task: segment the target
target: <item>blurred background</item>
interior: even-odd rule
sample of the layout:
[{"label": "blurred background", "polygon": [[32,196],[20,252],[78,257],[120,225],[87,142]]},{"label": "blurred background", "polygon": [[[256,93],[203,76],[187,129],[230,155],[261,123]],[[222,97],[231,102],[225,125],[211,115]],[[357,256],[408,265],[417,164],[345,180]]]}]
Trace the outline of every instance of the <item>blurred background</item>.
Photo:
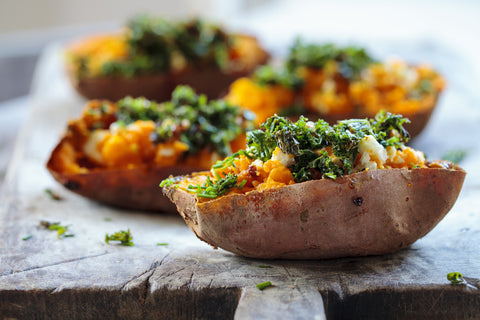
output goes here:
[{"label": "blurred background", "polygon": [[372,0],[358,1],[350,0],[328,1],[300,0],[293,1],[271,0],[179,0],[172,1],[152,0],[137,1],[111,0],[100,1],[88,0],[79,1],[67,0],[0,0],[0,128],[0,180],[4,172],[14,145],[14,140],[31,103],[29,95],[34,74],[41,74],[39,62],[49,46],[54,43],[60,46],[76,37],[102,31],[115,30],[124,25],[127,19],[138,13],[146,13],[173,18],[199,16],[211,19],[224,25],[230,30],[247,32],[256,35],[275,58],[284,55],[295,37],[301,35],[308,40],[358,44],[366,47],[378,58],[396,54],[413,62],[428,61],[447,77],[449,88],[458,94],[450,103],[463,105],[478,104],[477,97],[480,69],[480,0],[435,1],[422,0],[386,1]]}]

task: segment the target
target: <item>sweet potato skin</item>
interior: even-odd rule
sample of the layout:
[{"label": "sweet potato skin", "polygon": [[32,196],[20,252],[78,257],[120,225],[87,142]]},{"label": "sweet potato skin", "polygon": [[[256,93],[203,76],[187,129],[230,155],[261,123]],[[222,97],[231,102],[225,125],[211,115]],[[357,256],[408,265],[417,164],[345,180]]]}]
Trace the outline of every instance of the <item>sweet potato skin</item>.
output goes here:
[{"label": "sweet potato skin", "polygon": [[71,191],[95,201],[113,206],[127,209],[152,211],[168,213],[172,213],[176,211],[175,206],[163,195],[159,186],[160,182],[172,174],[179,175],[184,175],[196,171],[204,169],[199,167],[179,166],[149,166],[145,165],[132,168],[125,168],[115,169],[103,168],[90,170],[86,173],[68,173],[63,168],[60,155],[61,149],[64,144],[70,143],[69,139],[63,138],[52,152],[46,166],[49,171],[55,180]]},{"label": "sweet potato skin", "polygon": [[458,167],[454,170],[426,168],[412,169],[392,169],[364,171],[334,180],[327,179],[310,181],[261,192],[254,191],[246,194],[235,194],[204,202],[198,202],[195,195],[172,187],[164,187],[164,192],[176,206],[186,222],[199,238],[214,246],[246,257],[280,259],[321,259],[354,256],[377,255],[394,252],[408,246],[429,232],[447,213],[456,201],[465,177],[465,171]]}]

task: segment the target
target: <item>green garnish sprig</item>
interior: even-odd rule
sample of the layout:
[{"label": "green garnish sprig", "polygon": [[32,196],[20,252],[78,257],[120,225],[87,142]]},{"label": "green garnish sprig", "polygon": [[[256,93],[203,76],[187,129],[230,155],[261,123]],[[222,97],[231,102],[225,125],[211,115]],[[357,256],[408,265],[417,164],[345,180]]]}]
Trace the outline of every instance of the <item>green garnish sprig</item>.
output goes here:
[{"label": "green garnish sprig", "polygon": [[208,100],[205,95],[197,95],[190,86],[179,86],[173,91],[171,101],[159,103],[142,98],[126,97],[118,102],[117,123],[127,125],[138,120],[153,120],[156,124],[155,129],[150,138],[154,143],[163,143],[176,139],[188,145],[188,150],[185,155],[194,154],[205,148],[209,148],[222,156],[226,156],[232,153],[230,143],[243,133],[253,128],[253,114],[223,100]]},{"label": "green garnish sprig", "polygon": [[292,71],[286,68],[281,68],[277,69],[270,65],[265,65],[257,68],[252,76],[252,80],[258,84],[262,86],[274,85],[278,85],[295,90],[301,89],[305,85],[305,80],[301,79],[296,72],[292,72]]},{"label": "green garnish sprig", "polygon": [[62,200],[62,199],[58,194],[54,193],[51,189],[48,188],[44,190],[47,195],[53,200],[58,201]]},{"label": "green garnish sprig", "polygon": [[256,284],[256,286],[259,290],[263,290],[268,287],[272,286],[272,285],[271,281],[268,281],[264,282]]},{"label": "green garnish sprig", "polygon": [[[127,59],[109,61],[102,64],[101,75],[131,77],[136,75],[167,71],[172,68],[172,62],[175,57],[183,57],[187,63],[197,68],[212,66],[222,70],[228,67],[229,57],[228,52],[232,45],[232,37],[227,34],[217,25],[206,23],[200,19],[192,19],[187,21],[171,22],[164,19],[143,14],[139,15],[128,21],[127,26],[128,32],[126,37],[128,53]],[[80,72],[86,61],[79,60]]]},{"label": "green garnish sprig", "polygon": [[128,231],[122,230],[114,233],[110,235],[108,234],[105,235],[105,241],[108,245],[111,241],[117,241],[121,242],[118,244],[125,246],[133,246],[134,244],[132,241],[133,238],[130,232],[130,229],[126,230]]},{"label": "green garnish sprig", "polygon": [[447,280],[449,280],[453,286],[454,285],[466,284],[466,282],[464,278],[463,279],[463,274],[462,274],[458,272],[452,272],[447,274]]},{"label": "green garnish sprig", "polygon": [[66,225],[64,226],[59,223],[61,222],[51,222],[43,220],[41,221],[40,222],[40,226],[45,228],[49,230],[52,230],[57,231],[57,238],[60,239],[68,237],[74,237],[74,234],[68,233],[67,233],[69,226],[70,225]]},{"label": "green garnish sprig", "polygon": [[338,64],[338,68],[341,75],[346,79],[353,79],[358,77],[362,71],[375,61],[364,48],[357,47],[353,46],[339,47],[331,43],[321,45],[315,44],[306,44],[301,38],[297,38],[290,50],[286,63],[287,68],[292,71],[296,70],[301,67],[307,67],[317,69],[322,69],[330,61],[336,61]]},{"label": "green garnish sprig", "polygon": [[[225,175],[222,171],[231,166],[235,166],[235,161],[242,155],[265,162],[272,158],[274,150],[278,147],[283,153],[293,155],[294,163],[288,167],[296,183],[312,180],[325,178],[334,179],[351,173],[358,154],[359,145],[363,138],[371,136],[385,148],[389,147],[400,148],[409,140],[409,134],[402,126],[410,121],[398,115],[385,112],[379,112],[374,119],[355,119],[340,121],[333,127],[321,119],[314,123],[302,116],[295,123],[285,118],[276,115],[268,119],[262,124],[260,129],[254,130],[247,133],[247,148],[232,155],[212,166],[214,177],[207,177],[207,181],[201,185],[190,185],[187,190],[195,193],[200,197],[215,198],[226,193],[232,188],[236,187],[240,189],[246,184],[245,180],[238,183],[238,176],[231,173]],[[165,185],[172,182],[164,181]]]},{"label": "green garnish sprig", "polygon": [[187,191],[195,193],[198,197],[205,198],[209,198],[213,199],[223,195],[229,191],[236,186],[240,191],[244,187],[247,181],[243,180],[238,184],[238,176],[234,174],[230,173],[223,177],[215,180],[212,180],[208,175],[206,182],[201,185],[190,185],[187,187]]}]

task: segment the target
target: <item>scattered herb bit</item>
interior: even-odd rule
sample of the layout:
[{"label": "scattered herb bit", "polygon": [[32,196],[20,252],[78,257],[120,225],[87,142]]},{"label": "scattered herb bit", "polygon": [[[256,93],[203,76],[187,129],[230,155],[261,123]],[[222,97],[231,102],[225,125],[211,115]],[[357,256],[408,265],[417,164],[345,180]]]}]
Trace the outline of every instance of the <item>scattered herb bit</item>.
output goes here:
[{"label": "scattered herb bit", "polygon": [[108,245],[110,241],[120,241],[120,245],[127,246],[132,246],[134,245],[132,241],[131,241],[133,238],[131,234],[129,229],[126,231],[122,230],[111,235],[107,234],[106,233],[105,240],[105,241]]},{"label": "scattered herb bit", "polygon": [[272,286],[272,283],[269,281],[265,281],[267,282],[260,283],[255,286],[260,290],[263,290],[268,287]]},{"label": "scattered herb bit", "polygon": [[49,230],[53,230],[57,231],[57,238],[61,239],[62,238],[68,237],[72,237],[75,235],[73,234],[67,234],[66,232],[68,231],[69,225],[64,226],[60,225],[60,222],[51,222],[43,220],[41,221],[40,222],[40,226],[41,226]]},{"label": "scattered herb bit", "polygon": [[452,285],[465,284],[466,282],[464,279],[462,274],[458,272],[452,272],[447,274],[447,278],[451,283]]},{"label": "scattered herb bit", "polygon": [[273,268],[271,266],[267,265],[258,265],[259,268]]},{"label": "scattered herb bit", "polygon": [[107,217],[103,219],[104,221],[108,222],[112,221],[112,219],[108,217]]},{"label": "scattered herb bit", "polygon": [[454,149],[456,150],[451,150],[446,153],[442,158],[444,160],[446,160],[456,164],[460,163],[467,155],[469,153],[465,150],[459,149]]},{"label": "scattered herb bit", "polygon": [[23,241],[25,241],[30,239],[34,236],[31,234],[29,235],[28,235],[22,238]]},{"label": "scattered herb bit", "polygon": [[47,188],[46,190],[45,188],[45,192],[48,196],[49,195],[52,200],[56,200],[57,201],[62,200],[62,199],[58,194],[54,193],[51,189]]},{"label": "scattered herb bit", "polygon": [[166,246],[169,244],[167,243],[157,243],[157,246]]}]

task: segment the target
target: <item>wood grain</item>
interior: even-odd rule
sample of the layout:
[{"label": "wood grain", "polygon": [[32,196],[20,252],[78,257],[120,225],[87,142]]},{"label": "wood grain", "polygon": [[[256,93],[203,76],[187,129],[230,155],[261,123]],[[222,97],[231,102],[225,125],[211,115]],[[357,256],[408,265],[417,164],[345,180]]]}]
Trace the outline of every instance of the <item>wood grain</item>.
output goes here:
[{"label": "wood grain", "polygon": [[[68,191],[54,181],[45,168],[45,163],[68,118],[80,112],[79,102],[68,95],[51,95],[51,89],[63,92],[63,82],[50,81],[50,91],[45,90],[45,81],[37,85],[29,118],[24,126],[10,165],[0,197],[0,319],[209,319],[477,319],[480,308],[480,208],[478,201],[480,193],[479,172],[480,155],[478,142],[473,146],[464,166],[468,174],[464,189],[452,210],[437,227],[410,247],[394,254],[356,258],[311,261],[265,260],[243,258],[222,250],[216,250],[196,238],[179,216],[116,209],[94,203]],[[134,247],[127,247],[104,243],[105,234],[128,229],[132,231]],[[74,237],[57,239],[56,232],[39,227],[40,220],[57,221],[68,226]],[[445,275],[454,271],[463,273],[469,285],[452,286]],[[459,136],[473,132],[468,122],[464,126],[457,124]],[[45,188],[51,189],[63,199],[55,202],[45,194]],[[256,288],[256,283],[271,281],[272,286],[261,291]],[[424,145],[431,148],[438,140],[436,136],[431,136],[432,145]],[[29,240],[21,240],[28,235],[33,235]],[[161,247],[156,243],[169,243]]]}]

